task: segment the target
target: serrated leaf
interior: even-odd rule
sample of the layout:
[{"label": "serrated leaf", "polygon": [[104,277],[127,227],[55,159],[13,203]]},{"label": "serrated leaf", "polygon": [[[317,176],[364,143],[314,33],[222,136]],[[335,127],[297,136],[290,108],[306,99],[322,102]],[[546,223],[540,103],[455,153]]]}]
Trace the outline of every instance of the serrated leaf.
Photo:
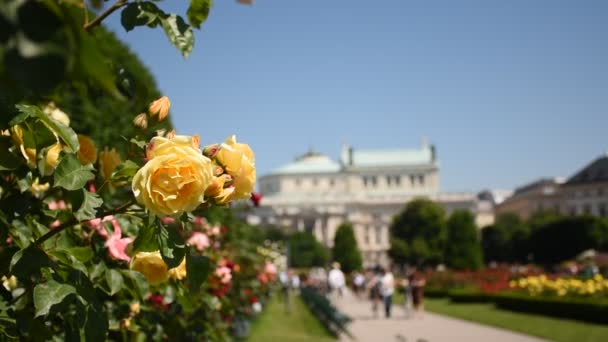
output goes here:
[{"label": "serrated leaf", "polygon": [[84,263],[80,261],[66,249],[59,249],[55,250],[49,251],[49,255],[53,256],[55,258],[61,263],[75,270],[77,270],[85,274],[88,274],[88,270]]},{"label": "serrated leaf", "polygon": [[88,181],[94,178],[94,175],[91,171],[95,170],[91,164],[81,165],[80,162],[75,154],[67,154],[62,157],[60,164],[57,167],[54,176],[54,187],[62,187],[68,190],[75,190],[83,188]]},{"label": "serrated leaf", "polygon": [[61,303],[69,294],[76,294],[76,289],[74,286],[59,283],[53,280],[51,280],[46,283],[38,284],[33,291],[33,298],[35,310],[35,317],[42,316],[48,314],[52,306]]},{"label": "serrated leaf", "polygon": [[134,297],[138,297],[141,299],[143,299],[149,291],[149,284],[145,278],[142,274],[136,271],[128,270],[120,270],[125,279],[125,283],[127,284],[126,288]]},{"label": "serrated leaf", "polygon": [[32,276],[40,273],[41,269],[50,265],[50,261],[47,255],[40,249],[36,246],[30,244],[27,248],[20,250],[13,255],[10,265],[10,272],[18,278],[21,279],[28,279]]},{"label": "serrated leaf", "polygon": [[27,105],[19,104],[15,106],[22,113],[27,113],[28,116],[36,117],[42,121],[47,127],[57,134],[62,141],[74,152],[77,152],[79,149],[79,143],[77,135],[73,129],[58,122],[53,119],[48,115],[44,113],[37,107],[32,105]]},{"label": "serrated leaf", "polygon": [[106,281],[110,290],[110,295],[114,295],[115,294],[122,289],[122,288],[124,284],[123,278],[120,272],[116,270],[112,269],[108,269],[106,272],[105,277],[106,277]]},{"label": "serrated leaf", "polygon": [[121,24],[126,31],[129,32],[138,26],[142,26],[146,25],[150,27],[155,27],[158,23],[159,18],[167,15],[153,3],[149,1],[139,1],[131,3],[125,7],[121,13]]},{"label": "serrated leaf", "polygon": [[167,228],[159,221],[157,221],[157,239],[161,255],[163,259],[169,268],[177,267],[182,261],[186,253],[186,244],[181,235],[172,227]]},{"label": "serrated leaf", "polygon": [[153,222],[153,224],[149,224],[140,228],[136,238],[133,243],[133,252],[151,252],[159,250],[158,239],[157,241],[156,235],[157,235],[156,231],[157,227]]},{"label": "serrated leaf", "polygon": [[201,23],[205,22],[208,17],[211,8],[213,4],[212,0],[190,0],[190,5],[187,11],[187,16],[190,23],[193,27],[200,28]]},{"label": "serrated leaf", "polygon": [[181,54],[185,57],[189,55],[193,48],[194,42],[194,36],[192,31],[192,27],[187,24],[182,17],[174,14],[168,16],[160,19],[160,23],[164,30],[166,35],[171,43],[180,50]]},{"label": "serrated leaf", "polygon": [[81,262],[85,263],[91,260],[94,254],[93,255],[93,250],[89,247],[73,247],[69,248],[65,248],[64,250]]},{"label": "serrated leaf", "polygon": [[97,209],[103,204],[103,200],[96,193],[92,193],[84,189],[75,190],[71,199],[72,208],[79,208],[73,213],[75,218],[79,221],[89,220],[95,218],[96,216]]},{"label": "serrated leaf", "polygon": [[204,281],[208,278],[211,268],[211,264],[209,258],[204,256],[188,253],[186,262],[187,276],[188,285],[191,293],[196,293],[199,291],[200,287]]},{"label": "serrated leaf", "polygon": [[131,181],[134,176],[139,169],[139,165],[130,160],[127,160],[121,164],[117,166],[116,170],[112,173],[111,180],[114,181]]}]

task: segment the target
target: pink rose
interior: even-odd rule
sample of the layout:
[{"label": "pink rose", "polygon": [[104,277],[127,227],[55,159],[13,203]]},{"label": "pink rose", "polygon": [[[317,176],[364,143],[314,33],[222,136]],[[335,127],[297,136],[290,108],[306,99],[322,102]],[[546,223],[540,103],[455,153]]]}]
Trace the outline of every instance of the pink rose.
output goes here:
[{"label": "pink rose", "polygon": [[117,260],[130,261],[130,256],[125,253],[127,246],[134,240],[132,237],[122,238],[121,229],[116,219],[112,219],[112,224],[114,228],[114,232],[111,237],[108,238],[105,244],[111,257]]},{"label": "pink rose", "polygon": [[224,284],[226,284],[230,282],[232,277],[230,268],[226,267],[227,266],[223,266],[216,269],[216,276],[221,279],[219,280]]},{"label": "pink rose", "polygon": [[265,265],[265,272],[269,274],[276,274],[277,272],[277,266],[272,263],[267,262]]},{"label": "pink rose", "polygon": [[209,238],[204,233],[198,232],[194,232],[187,242],[190,245],[195,246],[198,251],[202,251],[209,247],[210,245]]},{"label": "pink rose", "polygon": [[48,208],[51,210],[66,210],[67,208],[65,201],[61,200],[57,200],[59,201],[52,201],[48,203]]},{"label": "pink rose", "polygon": [[[103,222],[112,221],[113,226],[114,224],[115,218],[111,215],[107,216],[106,215],[103,219],[99,218],[97,218],[90,220],[87,224],[93,229],[102,237],[107,240],[109,237],[106,229],[104,225],[103,226]],[[117,227],[117,222],[116,225]]]}]

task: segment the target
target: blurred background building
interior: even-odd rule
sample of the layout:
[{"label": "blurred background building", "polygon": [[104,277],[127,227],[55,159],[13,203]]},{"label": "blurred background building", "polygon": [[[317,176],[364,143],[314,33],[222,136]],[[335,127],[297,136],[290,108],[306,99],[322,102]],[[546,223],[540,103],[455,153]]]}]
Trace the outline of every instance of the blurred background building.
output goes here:
[{"label": "blurred background building", "polygon": [[260,206],[248,214],[247,221],[253,224],[272,225],[310,232],[326,246],[331,247],[337,227],[344,222],[352,223],[365,266],[388,265],[389,226],[393,216],[403,209],[408,201],[418,197],[425,197],[442,204],[448,213],[458,209],[467,209],[474,213],[479,227],[492,224],[494,220],[494,206],[497,200],[501,201],[504,194],[489,192],[479,196],[474,193],[446,193],[440,191],[439,166],[436,147],[423,140],[419,148],[411,149],[356,149],[348,145],[342,147],[339,162],[323,154],[311,151],[298,157],[293,161],[259,178],[259,189],[263,197]]}]

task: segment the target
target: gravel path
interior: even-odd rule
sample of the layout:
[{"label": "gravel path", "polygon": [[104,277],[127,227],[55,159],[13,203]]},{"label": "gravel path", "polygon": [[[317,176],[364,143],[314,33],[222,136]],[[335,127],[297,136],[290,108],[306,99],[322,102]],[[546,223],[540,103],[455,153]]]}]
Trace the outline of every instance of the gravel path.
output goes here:
[{"label": "gravel path", "polygon": [[[456,341],[477,342],[540,342],[545,340],[501,329],[469,322],[427,312],[420,316],[412,318],[406,318],[403,308],[399,306],[393,306],[393,317],[389,319],[382,317],[374,318],[371,311],[371,303],[367,300],[359,300],[348,292],[343,298],[335,299],[334,304],[343,312],[350,316],[353,320],[349,327],[351,332],[359,342],[381,342],[388,341],[411,342],[452,342]],[[351,341],[347,336],[342,336],[341,341]]]}]

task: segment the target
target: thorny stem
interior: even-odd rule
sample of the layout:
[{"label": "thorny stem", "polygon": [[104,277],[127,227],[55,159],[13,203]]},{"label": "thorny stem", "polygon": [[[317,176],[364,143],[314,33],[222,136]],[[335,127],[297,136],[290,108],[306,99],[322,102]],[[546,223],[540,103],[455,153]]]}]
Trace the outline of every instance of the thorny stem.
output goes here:
[{"label": "thorny stem", "polygon": [[[114,12],[124,6],[128,4],[128,0],[117,0],[114,4],[105,11],[102,13],[92,21],[85,20],[85,24],[83,28],[84,30],[88,32],[89,31],[93,28],[100,25],[105,18],[106,18]],[[85,7],[85,12],[86,10],[86,5]]]},{"label": "thorny stem", "polygon": [[[91,220],[77,221],[79,220],[73,218],[55,228],[51,230],[42,236],[34,242],[34,245],[39,246],[52,237],[61,232],[67,228],[73,226],[77,224],[87,222]],[[116,208],[109,210],[105,211],[102,216],[103,217],[116,214],[125,212],[127,209],[135,203],[132,199],[127,202]]]}]

